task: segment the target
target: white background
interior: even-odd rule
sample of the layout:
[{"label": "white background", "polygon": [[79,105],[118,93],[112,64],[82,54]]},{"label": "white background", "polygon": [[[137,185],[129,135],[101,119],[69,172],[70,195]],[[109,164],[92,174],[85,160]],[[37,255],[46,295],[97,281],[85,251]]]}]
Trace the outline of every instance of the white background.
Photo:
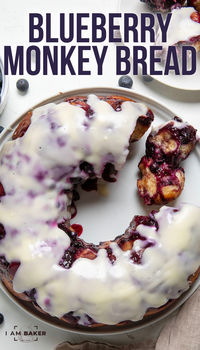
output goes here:
[{"label": "white background", "polygon": [[[61,92],[83,87],[103,86],[118,87],[118,78],[115,73],[115,52],[116,48],[115,44],[109,44],[109,50],[104,65],[104,72],[103,76],[97,76],[97,67],[93,56],[89,54],[90,62],[86,68],[92,69],[92,76],[71,76],[68,72],[66,76],[24,76],[28,79],[30,86],[28,93],[25,95],[20,94],[16,88],[16,82],[19,76],[9,76],[9,88],[8,101],[5,109],[0,118],[0,125],[7,126],[24,112],[42,100]],[[31,12],[37,12],[42,13],[51,12],[53,23],[53,34],[58,33],[58,14],[61,12],[67,13],[72,12],[99,12],[103,13],[110,12],[116,12],[118,8],[118,0],[29,0],[7,1],[5,0],[1,2],[0,18],[0,49],[2,53],[4,45],[10,45],[14,48],[17,45],[21,45],[28,46],[28,14]],[[88,337],[79,336],[55,329],[40,322],[29,316],[19,309],[1,293],[0,296],[0,310],[5,316],[5,322],[0,328],[0,348],[9,350],[14,349],[53,349],[55,345],[67,339],[72,341],[84,339],[88,339]],[[156,100],[165,105],[184,119],[191,121],[199,130],[200,118],[200,92],[182,91],[167,87],[155,81],[151,82],[144,82],[142,77],[133,77],[133,90]],[[15,342],[12,336],[6,336],[5,332],[10,332],[15,324],[23,330],[31,329],[36,325],[42,330],[47,330],[47,336],[40,338],[38,342],[23,343],[19,340]],[[114,343],[131,342],[136,337],[137,339],[141,338],[141,333],[126,336],[104,337],[101,341],[106,340]],[[142,337],[151,337],[159,332],[160,325],[149,330],[142,333]],[[74,67],[77,68],[77,57],[75,53],[73,59]]]}]

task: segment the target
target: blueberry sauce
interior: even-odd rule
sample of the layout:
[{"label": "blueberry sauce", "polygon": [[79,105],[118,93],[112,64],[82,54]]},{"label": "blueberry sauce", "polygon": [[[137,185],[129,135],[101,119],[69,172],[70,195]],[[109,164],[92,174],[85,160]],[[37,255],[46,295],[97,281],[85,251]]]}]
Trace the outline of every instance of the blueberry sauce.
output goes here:
[{"label": "blueberry sauce", "polygon": [[88,192],[93,191],[97,191],[97,183],[98,179],[96,178],[92,179],[89,179],[84,182],[81,186],[81,187],[83,190]]},{"label": "blueberry sauce", "polygon": [[113,253],[112,249],[109,247],[106,248],[107,254],[107,255],[112,265],[116,260],[116,257]]},{"label": "blueberry sauce", "polygon": [[5,256],[0,255],[0,273],[2,269],[3,270],[7,270],[7,269],[9,265],[9,264],[5,258]]},{"label": "blueberry sauce", "polygon": [[86,101],[87,101],[87,97],[80,97],[76,98],[72,97],[73,98],[67,98],[65,101],[70,103],[74,105],[76,105],[80,107],[86,112],[86,116],[89,118],[91,118],[93,116],[94,112],[91,108],[90,105],[88,105]]},{"label": "blueberry sauce", "polygon": [[0,240],[4,238],[6,234],[4,227],[0,222]]},{"label": "blueberry sauce", "polygon": [[0,197],[5,196],[5,192],[2,184],[0,182]]},{"label": "blueberry sauce", "polygon": [[131,255],[130,259],[134,262],[133,263],[137,264],[141,264],[142,257],[144,250],[145,249],[142,249],[137,252],[133,251],[131,254]]},{"label": "blueberry sauce", "polygon": [[9,266],[8,270],[10,279],[12,280],[14,278],[15,274],[16,273],[18,268],[19,268],[20,264],[20,262],[16,261],[14,261],[10,263]]},{"label": "blueberry sauce", "polygon": [[34,288],[28,291],[26,291],[26,295],[33,301],[35,301],[36,293],[36,289]]},{"label": "blueberry sauce", "polygon": [[70,247],[65,251],[63,256],[59,263],[59,265],[67,269],[71,267],[74,262],[79,258],[82,257],[82,258],[95,259],[97,255],[97,248],[93,243],[89,244],[80,239],[79,239],[77,234],[73,232],[73,234],[69,233],[71,240]]},{"label": "blueberry sauce", "polygon": [[107,163],[104,168],[104,170],[102,176],[103,179],[108,182],[115,182],[118,180],[116,179],[117,171],[115,169],[114,165],[110,163]]},{"label": "blueberry sauce", "polygon": [[[140,225],[146,225],[144,226],[154,227],[152,226],[156,227],[156,230],[158,230],[159,226],[158,227],[158,223],[155,218],[154,215],[157,211],[152,211],[149,216],[135,216],[134,219],[136,226],[136,227]],[[138,238],[143,239],[145,239],[140,235],[138,233]]]},{"label": "blueberry sauce", "polygon": [[94,177],[95,175],[95,174],[94,170],[93,165],[92,165],[89,163],[85,161],[83,162],[81,162],[79,168],[80,166],[80,170],[84,172],[84,173],[90,177]]}]

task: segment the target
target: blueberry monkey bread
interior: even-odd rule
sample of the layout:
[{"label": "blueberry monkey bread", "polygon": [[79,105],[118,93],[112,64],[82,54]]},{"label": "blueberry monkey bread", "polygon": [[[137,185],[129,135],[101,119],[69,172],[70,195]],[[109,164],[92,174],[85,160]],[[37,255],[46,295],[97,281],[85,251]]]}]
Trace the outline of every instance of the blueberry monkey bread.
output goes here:
[{"label": "blueberry monkey bread", "polygon": [[[182,53],[184,49],[184,46],[188,46],[193,47],[196,51],[198,53],[200,49],[200,13],[192,7],[184,7],[172,10],[168,29],[167,34],[167,41],[162,43],[162,36],[159,27],[156,36],[156,45],[161,45],[163,49],[162,48],[161,55],[162,61],[165,62],[167,58],[167,52],[171,46],[176,48],[177,56],[180,64],[182,60]],[[191,59],[191,54],[188,50],[187,55],[187,60]]]},{"label": "blueberry monkey bread", "polygon": [[145,0],[145,1],[152,9],[163,12],[169,11],[175,8],[179,8],[185,5],[187,1],[185,0]]},{"label": "blueberry monkey bread", "polygon": [[35,109],[26,115],[14,133],[13,140],[5,143],[0,153],[0,178],[1,188],[0,217],[0,246],[1,280],[11,294],[27,303],[30,307],[49,318],[54,317],[67,323],[90,327],[106,325],[120,325],[129,321],[137,321],[150,314],[159,312],[162,307],[188,289],[196,277],[195,273],[200,265],[200,225],[199,220],[200,208],[190,204],[185,204],[177,208],[162,207],[159,212],[154,212],[147,216],[136,216],[129,226],[125,233],[111,241],[101,242],[97,245],[86,242],[70,227],[71,211],[74,194],[73,190],[75,184],[103,178],[107,181],[113,181],[126,160],[131,142],[138,140],[151,124],[153,117],[151,110],[144,105],[120,96],[99,97],[95,95],[84,97],[74,97],[58,104],[52,103]]},{"label": "blueberry monkey bread", "polygon": [[179,118],[175,117],[174,120],[168,122],[153,130],[148,137],[146,143],[146,155],[141,160],[138,166],[140,170],[141,177],[137,182],[138,189],[140,197],[143,199],[146,205],[167,203],[177,198],[181,193],[183,189],[185,180],[184,170],[179,164],[188,157],[195,145],[197,140],[196,135],[196,131],[192,126],[187,123],[185,123]]}]

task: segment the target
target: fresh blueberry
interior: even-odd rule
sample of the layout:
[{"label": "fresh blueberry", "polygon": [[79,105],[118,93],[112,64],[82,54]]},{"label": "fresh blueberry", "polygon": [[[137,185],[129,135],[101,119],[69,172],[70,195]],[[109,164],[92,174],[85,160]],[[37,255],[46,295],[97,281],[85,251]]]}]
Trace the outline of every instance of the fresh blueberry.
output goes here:
[{"label": "fresh blueberry", "polygon": [[26,92],[28,90],[29,86],[29,84],[27,80],[25,79],[19,79],[16,84],[17,89],[22,92]]},{"label": "fresh blueberry", "polygon": [[0,313],[0,323],[1,325],[4,321],[4,317],[2,313]]},{"label": "fresh blueberry", "polygon": [[120,87],[131,88],[133,84],[133,80],[130,76],[126,75],[127,76],[121,76],[118,82],[118,83]]},{"label": "fresh blueberry", "polygon": [[4,129],[4,127],[2,126],[0,126],[0,134]]},{"label": "fresh blueberry", "polygon": [[153,81],[153,78],[151,76],[147,75],[143,75],[142,77],[145,82],[149,82]]}]

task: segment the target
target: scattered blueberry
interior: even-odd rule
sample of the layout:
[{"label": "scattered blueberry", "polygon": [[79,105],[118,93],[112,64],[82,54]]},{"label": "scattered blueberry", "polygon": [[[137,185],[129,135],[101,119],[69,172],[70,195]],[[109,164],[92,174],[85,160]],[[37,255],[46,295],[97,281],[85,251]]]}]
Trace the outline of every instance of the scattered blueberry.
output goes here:
[{"label": "scattered blueberry", "polygon": [[4,129],[4,127],[2,126],[0,126],[0,134]]},{"label": "scattered blueberry", "polygon": [[28,90],[29,86],[29,84],[27,80],[25,79],[19,79],[16,84],[17,89],[22,92],[26,92]]},{"label": "scattered blueberry", "polygon": [[145,82],[149,82],[153,81],[153,78],[151,76],[147,75],[143,75],[142,77]]},{"label": "scattered blueberry", "polygon": [[2,313],[0,313],[0,323],[1,325],[4,321],[4,317]]},{"label": "scattered blueberry", "polygon": [[131,88],[133,84],[133,80],[130,76],[126,75],[127,76],[121,76],[118,82],[118,83],[120,87]]}]

